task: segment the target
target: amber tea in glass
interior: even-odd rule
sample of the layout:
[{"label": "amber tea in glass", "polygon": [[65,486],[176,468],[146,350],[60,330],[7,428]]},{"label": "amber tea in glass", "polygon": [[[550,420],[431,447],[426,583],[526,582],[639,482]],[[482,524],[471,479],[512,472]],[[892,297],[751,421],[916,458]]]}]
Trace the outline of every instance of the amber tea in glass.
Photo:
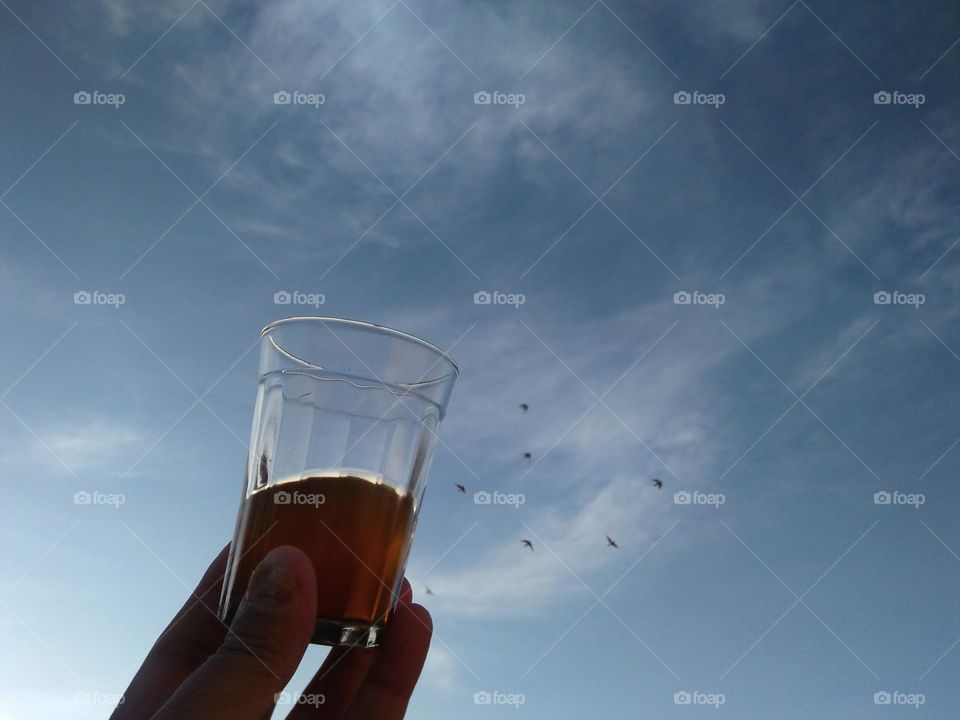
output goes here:
[{"label": "amber tea in glass", "polygon": [[396,603],[439,428],[459,370],[447,353],[412,336],[374,324],[334,318],[292,318],[272,323],[262,331],[259,382],[242,499],[220,602],[220,618],[231,622],[254,568],[271,549],[284,544],[300,548],[312,559],[318,578],[317,619],[313,641],[321,644],[376,646]]}]

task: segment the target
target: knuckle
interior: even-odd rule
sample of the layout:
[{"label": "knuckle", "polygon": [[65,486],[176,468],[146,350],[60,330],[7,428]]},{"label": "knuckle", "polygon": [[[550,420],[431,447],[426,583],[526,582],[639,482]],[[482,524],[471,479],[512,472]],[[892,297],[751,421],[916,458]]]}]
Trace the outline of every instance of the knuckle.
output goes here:
[{"label": "knuckle", "polygon": [[247,666],[256,674],[271,676],[288,677],[296,668],[296,660],[283,640],[285,636],[281,628],[282,616],[274,610],[254,602],[244,601],[218,652],[221,657],[229,658],[231,662]]}]

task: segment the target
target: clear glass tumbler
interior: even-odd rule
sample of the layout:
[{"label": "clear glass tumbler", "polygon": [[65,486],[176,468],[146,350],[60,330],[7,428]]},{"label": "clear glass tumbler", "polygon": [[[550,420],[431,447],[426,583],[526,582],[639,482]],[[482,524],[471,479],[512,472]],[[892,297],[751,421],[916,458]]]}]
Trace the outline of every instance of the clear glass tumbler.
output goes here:
[{"label": "clear glass tumbler", "polygon": [[459,371],[453,359],[439,348],[410,335],[370,323],[327,317],[303,317],[278,320],[261,332],[259,382],[241,503],[218,612],[224,622],[232,621],[254,567],[274,547],[290,544],[304,551],[312,560],[318,577],[317,619],[313,642],[331,645],[376,646],[397,600],[440,425]]}]

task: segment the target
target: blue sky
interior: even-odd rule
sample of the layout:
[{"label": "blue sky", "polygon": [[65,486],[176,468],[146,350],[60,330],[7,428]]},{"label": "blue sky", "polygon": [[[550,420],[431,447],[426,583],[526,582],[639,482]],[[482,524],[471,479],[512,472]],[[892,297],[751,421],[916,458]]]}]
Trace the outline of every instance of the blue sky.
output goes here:
[{"label": "blue sky", "polygon": [[[115,0],[61,6],[6,0],[0,6],[0,230],[5,348],[0,360],[3,499],[0,619],[5,644],[0,718],[105,717],[149,647],[233,529],[255,389],[257,331],[269,321],[292,313],[344,316],[389,324],[451,349],[462,369],[435,461],[408,573],[435,618],[436,637],[409,714],[421,718],[561,717],[944,717],[960,706],[955,678],[960,667],[958,476],[960,469],[960,262],[958,84],[960,19],[951,4],[721,1],[710,3],[534,2],[178,2],[139,5]],[[454,484],[525,495],[521,507],[475,505]],[[923,694],[920,708],[875,706],[877,692]],[[281,291],[323,294],[318,307],[274,304]],[[523,294],[522,306],[473,303],[479,291]],[[675,704],[677,692],[723,694],[722,706]],[[475,692],[523,695],[523,706],[475,704]],[[323,104],[274,104],[283,91],[322,94]],[[522,95],[523,104],[474,104],[477,92]],[[122,496],[123,504],[75,504],[77,492]],[[313,647],[291,688],[301,687],[325,652]],[[683,492],[723,498],[723,505],[674,502]],[[100,303],[75,304],[77,292],[99,293]],[[715,304],[674,302],[685,291]],[[74,104],[77,92],[100,93],[91,104]],[[674,103],[684,91],[703,102]]]}]

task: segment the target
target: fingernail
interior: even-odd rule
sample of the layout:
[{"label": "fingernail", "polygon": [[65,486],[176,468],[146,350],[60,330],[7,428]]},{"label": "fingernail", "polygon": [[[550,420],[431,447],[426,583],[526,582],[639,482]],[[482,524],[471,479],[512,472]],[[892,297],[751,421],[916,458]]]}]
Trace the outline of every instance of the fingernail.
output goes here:
[{"label": "fingernail", "polygon": [[265,600],[280,604],[288,602],[293,596],[296,585],[296,578],[294,573],[286,566],[273,561],[267,558],[258,565],[252,575],[246,594],[247,598]]}]

